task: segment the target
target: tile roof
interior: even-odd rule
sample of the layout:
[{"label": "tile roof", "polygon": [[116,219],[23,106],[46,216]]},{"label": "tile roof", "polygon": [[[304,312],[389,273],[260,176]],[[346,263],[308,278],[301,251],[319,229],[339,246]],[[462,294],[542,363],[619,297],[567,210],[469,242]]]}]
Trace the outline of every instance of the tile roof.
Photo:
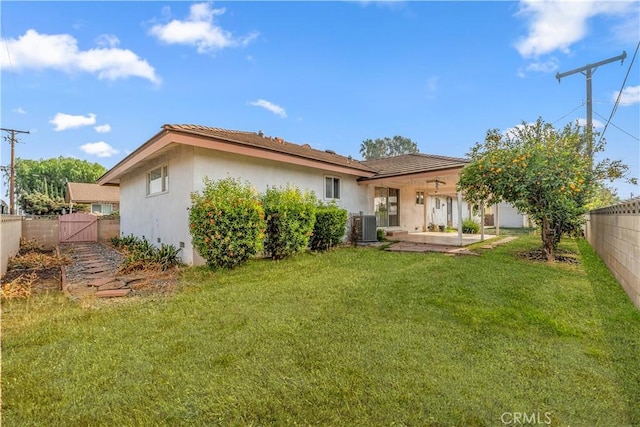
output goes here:
[{"label": "tile roof", "polygon": [[67,185],[67,193],[65,198],[67,202],[81,203],[96,202],[102,202],[119,203],[119,186],[105,186],[97,184],[68,182]]},{"label": "tile roof", "polygon": [[463,167],[470,162],[463,158],[449,157],[445,156],[416,153],[414,154],[407,154],[398,156],[362,161],[361,163],[376,171],[376,175],[370,179],[392,176],[397,176],[434,171],[447,169]]},{"label": "tile roof", "polygon": [[269,137],[257,132],[240,131],[217,128],[188,124],[165,124],[162,128],[169,131],[180,132],[200,136],[209,137],[240,145],[253,147],[286,154],[298,157],[351,168],[368,172],[374,172],[374,170],[357,160],[337,154],[330,150],[323,151],[312,148],[309,144],[300,145],[288,142],[281,138],[277,137]]}]

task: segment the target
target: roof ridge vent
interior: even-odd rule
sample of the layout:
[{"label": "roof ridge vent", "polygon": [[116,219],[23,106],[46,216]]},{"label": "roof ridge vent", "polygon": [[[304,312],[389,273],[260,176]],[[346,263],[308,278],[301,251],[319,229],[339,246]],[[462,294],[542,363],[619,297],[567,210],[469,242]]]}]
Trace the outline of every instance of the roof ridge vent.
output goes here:
[{"label": "roof ridge vent", "polygon": [[336,155],[336,152],[335,151],[330,149],[326,149],[325,151],[326,153]]}]

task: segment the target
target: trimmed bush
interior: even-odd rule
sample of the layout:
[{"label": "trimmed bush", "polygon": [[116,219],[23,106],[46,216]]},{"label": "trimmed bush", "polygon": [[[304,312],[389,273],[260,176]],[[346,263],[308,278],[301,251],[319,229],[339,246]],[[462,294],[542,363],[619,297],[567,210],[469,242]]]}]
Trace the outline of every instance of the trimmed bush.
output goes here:
[{"label": "trimmed bush", "polygon": [[293,186],[282,188],[269,187],[262,198],[266,217],[266,232],[264,244],[265,255],[274,259],[282,259],[306,249],[313,231],[316,218],[316,212],[317,200],[314,194],[309,192],[304,192]]},{"label": "trimmed bush", "polygon": [[348,218],[348,214],[347,210],[339,208],[334,202],[327,205],[321,204],[317,206],[316,215],[316,219],[312,235],[309,244],[310,248],[315,251],[325,251],[340,244],[343,240],[345,233],[346,226]]},{"label": "trimmed bush", "polygon": [[193,246],[206,261],[207,265],[213,268],[233,268],[245,262],[262,249],[265,229],[264,211],[258,194],[248,182],[243,183],[238,180],[231,178],[214,181],[204,178],[205,188],[200,192],[195,192],[191,194],[192,205],[189,212],[190,228]]},{"label": "trimmed bush", "polygon": [[480,225],[478,223],[471,219],[467,219],[463,220],[463,233],[468,234],[476,234],[478,233],[480,229]]},{"label": "trimmed bush", "polygon": [[376,231],[377,236],[377,240],[378,242],[382,242],[386,240],[386,233],[384,229],[378,228]]}]

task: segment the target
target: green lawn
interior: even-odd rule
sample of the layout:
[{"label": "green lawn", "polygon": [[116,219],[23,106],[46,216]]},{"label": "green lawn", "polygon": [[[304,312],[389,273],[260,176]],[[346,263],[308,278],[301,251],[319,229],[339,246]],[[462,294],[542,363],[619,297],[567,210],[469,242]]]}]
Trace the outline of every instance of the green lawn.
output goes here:
[{"label": "green lawn", "polygon": [[524,235],[517,240],[476,257],[450,257],[439,254],[391,253],[372,248],[347,248],[320,255],[306,254],[284,261],[256,260],[231,272],[213,273],[200,267],[186,270],[179,294],[169,298],[83,306],[55,294],[37,296],[27,301],[3,301],[2,309],[2,426],[210,426],[215,425],[428,426],[501,426],[518,412],[556,426],[640,426],[640,314],[585,241],[567,241],[562,247],[580,253],[580,265],[551,265],[519,259],[515,253],[538,246],[538,236]]}]

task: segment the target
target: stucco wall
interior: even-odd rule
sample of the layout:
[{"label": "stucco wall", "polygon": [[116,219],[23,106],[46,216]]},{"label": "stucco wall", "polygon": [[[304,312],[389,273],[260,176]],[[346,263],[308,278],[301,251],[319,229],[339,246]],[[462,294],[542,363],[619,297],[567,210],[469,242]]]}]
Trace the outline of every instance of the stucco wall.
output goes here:
[{"label": "stucco wall", "polygon": [[[143,238],[156,245],[163,243],[173,245],[178,248],[184,246],[180,255],[185,262],[191,262],[192,258],[188,228],[188,211],[190,194],[193,190],[193,149],[189,147],[180,147],[169,151],[158,157],[142,165],[136,170],[122,177],[120,184],[120,236],[131,235]],[[150,170],[163,165],[168,166],[168,191],[164,193],[150,196],[146,196],[146,175]]]},{"label": "stucco wall", "polygon": [[585,236],[591,245],[601,258],[624,289],[636,307],[640,308],[640,199],[635,199],[611,207],[595,210],[587,214],[587,221],[585,227]]},{"label": "stucco wall", "polygon": [[526,226],[527,219],[526,215],[519,213],[517,209],[510,204],[505,203],[498,204],[499,214],[498,218],[500,227],[515,228],[522,228]]},{"label": "stucco wall", "polygon": [[7,270],[8,260],[18,252],[20,245],[20,239],[22,235],[22,219],[18,216],[0,215],[0,276],[4,275]]},{"label": "stucco wall", "polygon": [[[202,264],[202,260],[192,248],[188,227],[188,208],[190,204],[190,193],[204,188],[203,177],[215,180],[231,177],[249,181],[259,192],[263,192],[269,186],[284,186],[291,183],[301,189],[312,191],[322,200],[324,193],[324,179],[326,175],[341,177],[341,198],[337,204],[351,212],[362,211],[366,214],[373,214],[373,206],[369,206],[368,186],[359,186],[355,176],[326,173],[319,169],[313,169],[271,161],[187,146],[180,146],[145,164],[136,170],[122,177],[120,184],[120,198],[121,235],[131,234],[145,238],[155,244],[163,243],[172,244],[177,247],[184,246],[181,255],[183,261],[189,264]],[[166,193],[153,196],[146,196],[146,172],[161,165],[168,165],[169,189]]]}]

